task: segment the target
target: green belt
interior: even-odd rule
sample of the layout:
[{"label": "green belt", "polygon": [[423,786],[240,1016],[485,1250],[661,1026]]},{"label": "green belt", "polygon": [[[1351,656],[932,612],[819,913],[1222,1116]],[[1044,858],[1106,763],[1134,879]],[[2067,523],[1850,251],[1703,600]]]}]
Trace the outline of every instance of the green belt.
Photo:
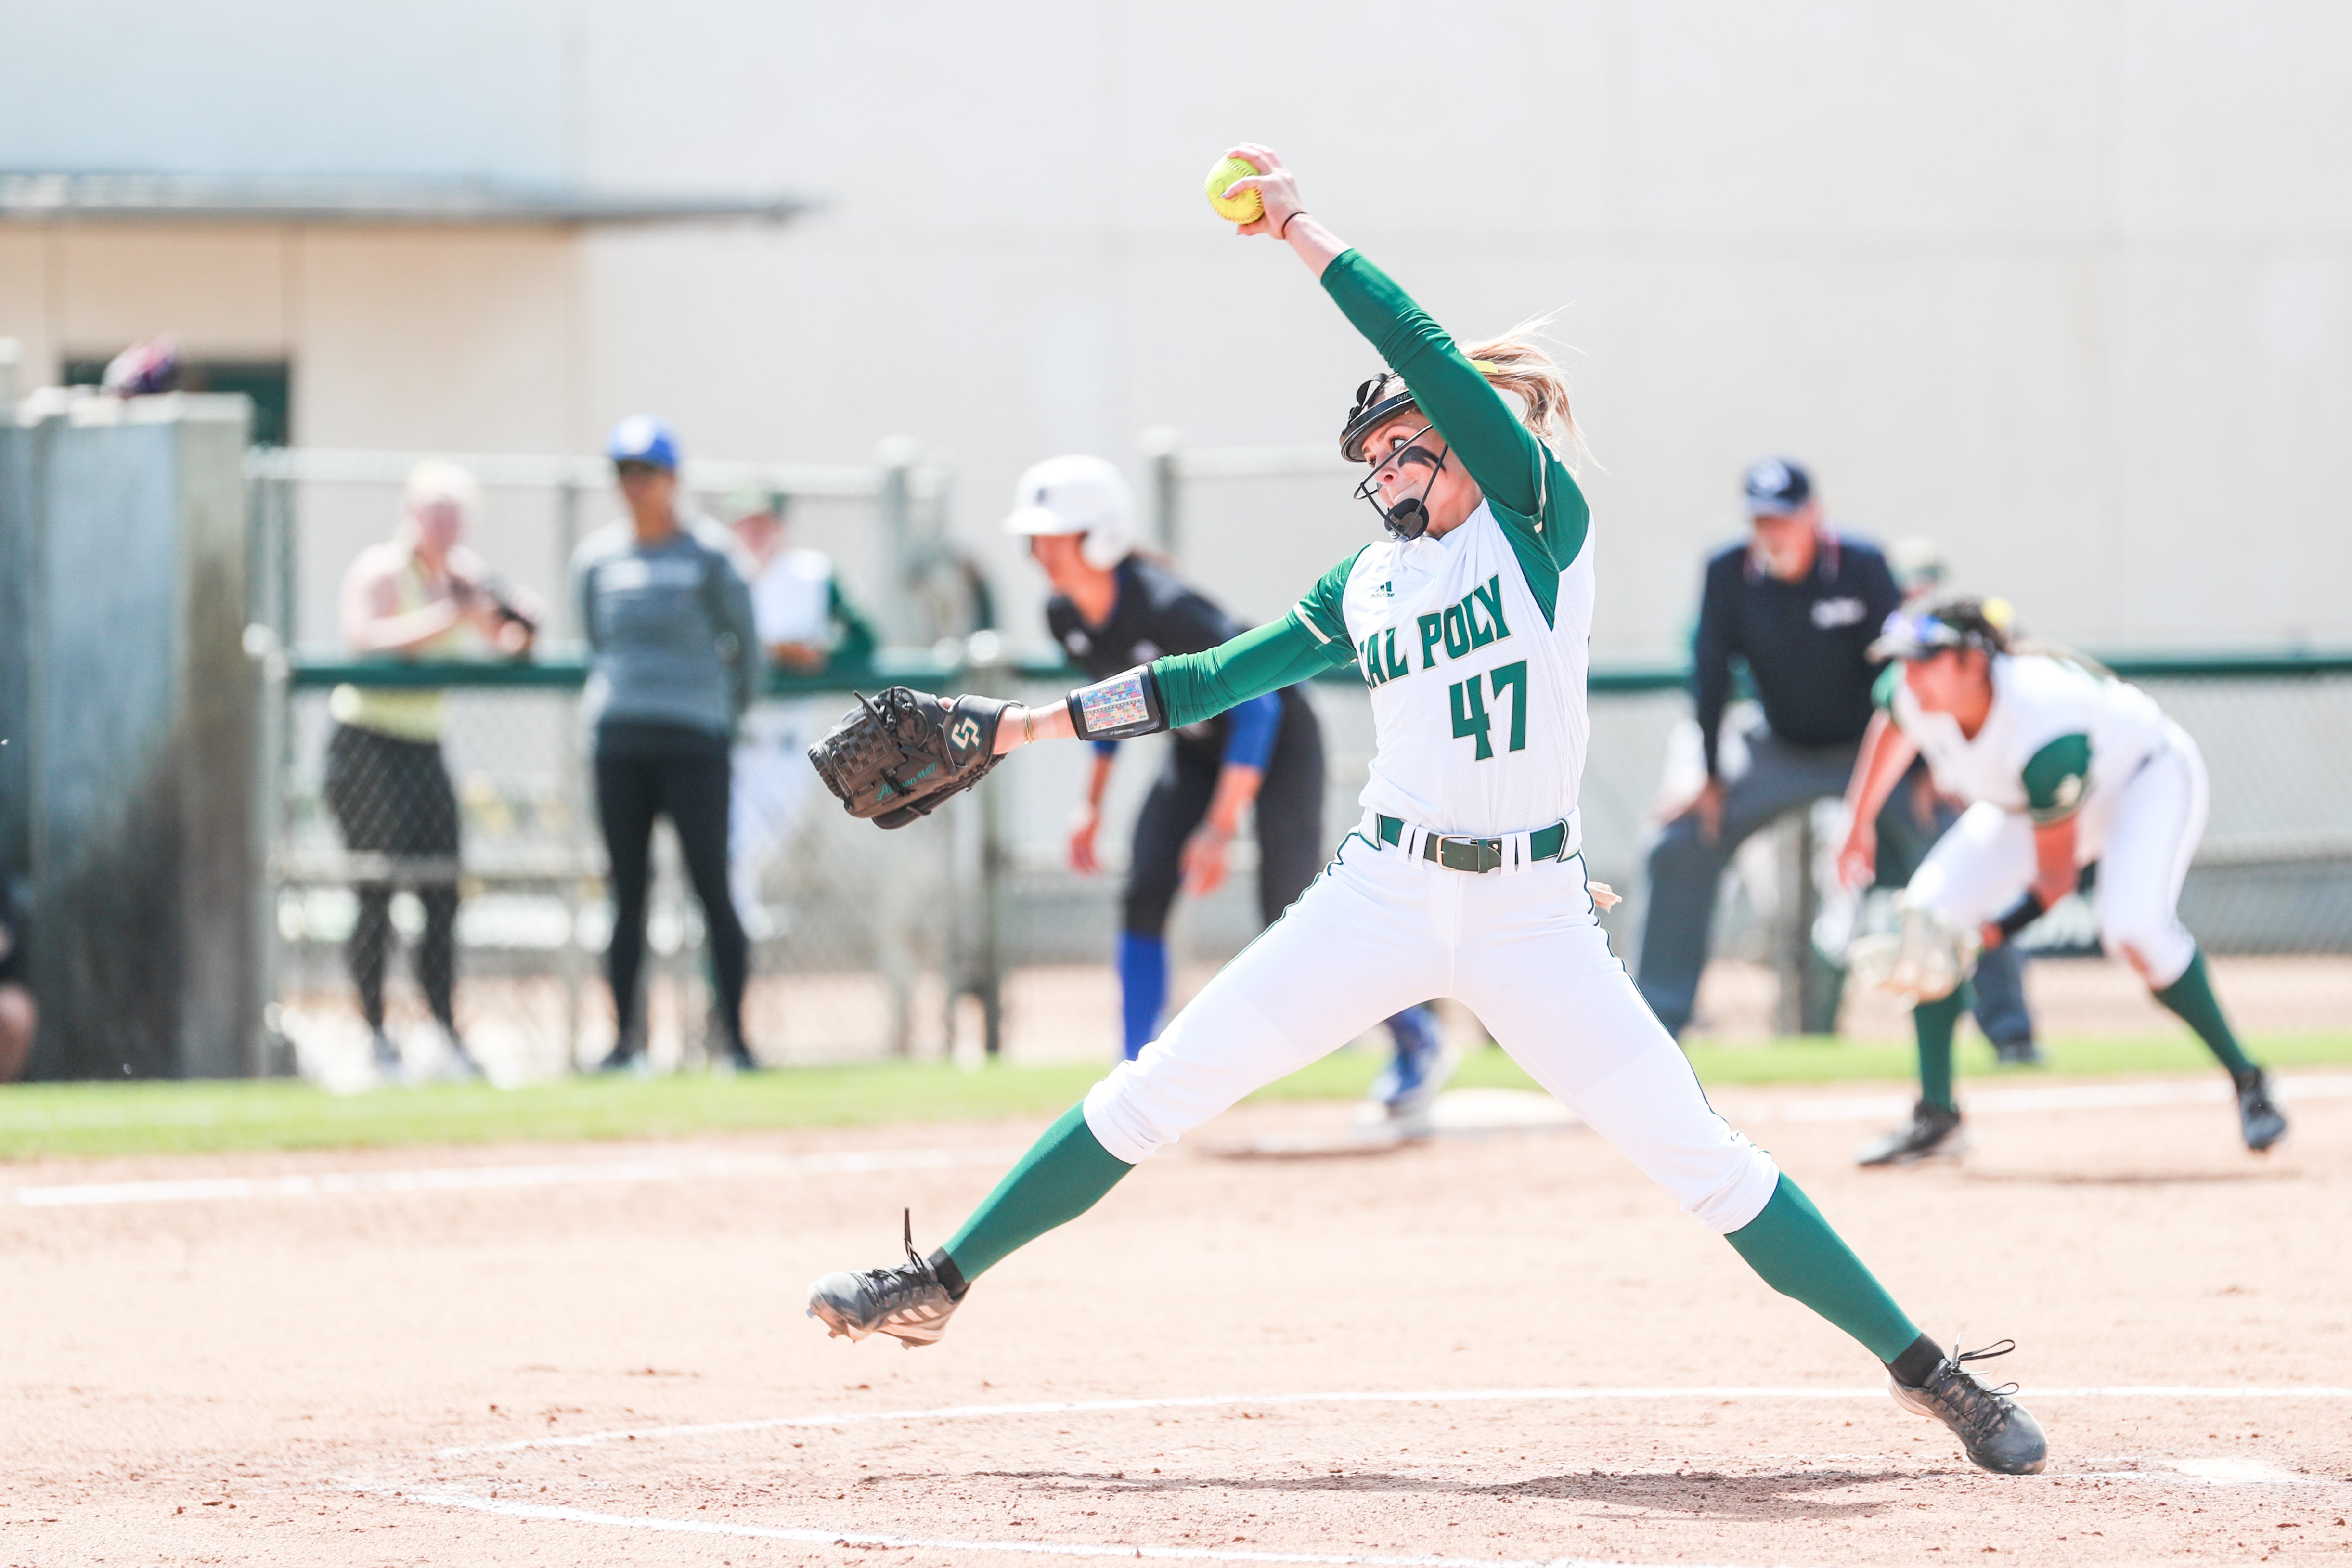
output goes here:
[{"label": "green belt", "polygon": [[[1503,864],[1501,838],[1431,835],[1423,837],[1422,858],[1453,869],[1474,873],[1496,872]],[[1564,820],[1531,833],[1528,847],[1533,862],[1558,859],[1566,843],[1569,825]],[[1377,816],[1378,833],[1384,843],[1394,847],[1400,844],[1405,823],[1391,816]]]}]

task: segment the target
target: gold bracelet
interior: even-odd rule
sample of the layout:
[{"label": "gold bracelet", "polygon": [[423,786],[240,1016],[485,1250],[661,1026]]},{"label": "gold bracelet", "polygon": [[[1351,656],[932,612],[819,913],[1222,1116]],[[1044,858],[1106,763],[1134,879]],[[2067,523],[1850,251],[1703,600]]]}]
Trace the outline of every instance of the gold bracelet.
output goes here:
[{"label": "gold bracelet", "polygon": [[1024,703],[1024,744],[1034,743],[1034,709]]}]

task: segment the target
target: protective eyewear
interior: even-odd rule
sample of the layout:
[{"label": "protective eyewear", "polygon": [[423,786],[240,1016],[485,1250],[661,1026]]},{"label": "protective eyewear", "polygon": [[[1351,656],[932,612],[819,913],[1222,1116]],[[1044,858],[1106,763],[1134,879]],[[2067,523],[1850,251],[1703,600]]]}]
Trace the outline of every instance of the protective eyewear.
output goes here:
[{"label": "protective eyewear", "polygon": [[620,459],[615,464],[616,474],[620,479],[643,478],[670,471],[658,464],[637,459]]}]

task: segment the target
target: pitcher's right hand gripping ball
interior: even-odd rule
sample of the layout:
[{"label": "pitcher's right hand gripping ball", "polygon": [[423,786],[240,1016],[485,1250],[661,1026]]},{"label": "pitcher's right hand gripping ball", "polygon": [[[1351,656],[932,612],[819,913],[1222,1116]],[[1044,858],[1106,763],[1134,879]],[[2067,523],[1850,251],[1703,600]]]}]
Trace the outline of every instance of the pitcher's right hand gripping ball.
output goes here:
[{"label": "pitcher's right hand gripping ball", "polygon": [[824,782],[852,816],[891,830],[927,815],[953,795],[976,784],[999,761],[993,746],[1002,717],[1012,702],[968,694],[947,700],[901,686],[888,689],[871,700],[858,693],[858,704],[807,752]]}]

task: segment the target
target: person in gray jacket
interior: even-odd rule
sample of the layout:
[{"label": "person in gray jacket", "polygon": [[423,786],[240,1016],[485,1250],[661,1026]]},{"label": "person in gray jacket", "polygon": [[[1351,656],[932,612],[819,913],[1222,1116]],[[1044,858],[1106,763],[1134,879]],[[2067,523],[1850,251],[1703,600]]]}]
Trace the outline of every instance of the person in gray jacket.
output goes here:
[{"label": "person in gray jacket", "polygon": [[639,979],[644,949],[651,833],[656,816],[669,816],[704,916],[728,1058],[739,1071],[756,1068],[741,1026],[749,945],[728,885],[731,740],[738,721],[753,699],[763,664],[748,584],[731,538],[712,521],[679,510],[677,437],[659,418],[635,415],[616,425],[607,441],[628,515],[583,540],[571,563],[581,621],[593,655],[583,707],[592,736],[597,805],[608,854],[614,920],[606,961],[620,1036],[602,1070],[646,1070]]}]

